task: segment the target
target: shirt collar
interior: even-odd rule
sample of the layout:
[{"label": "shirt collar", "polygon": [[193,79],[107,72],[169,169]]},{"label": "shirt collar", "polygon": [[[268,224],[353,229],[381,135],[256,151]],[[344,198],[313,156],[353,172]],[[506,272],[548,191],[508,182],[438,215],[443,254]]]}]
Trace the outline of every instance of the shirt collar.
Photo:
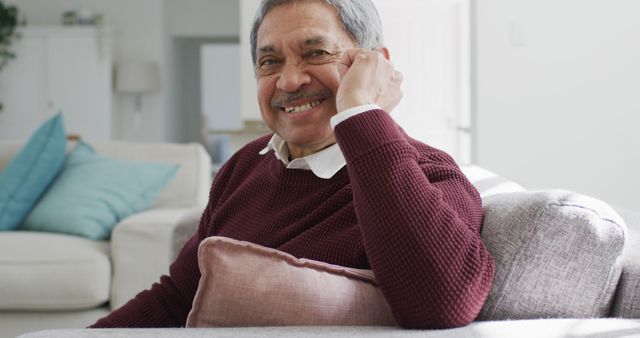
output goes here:
[{"label": "shirt collar", "polygon": [[310,170],[318,177],[324,179],[330,179],[341,169],[346,165],[346,161],[337,143],[318,152],[301,158],[289,161],[289,151],[285,140],[274,134],[265,148],[258,153],[263,156],[273,149],[276,158],[279,160],[289,169],[295,169]]}]

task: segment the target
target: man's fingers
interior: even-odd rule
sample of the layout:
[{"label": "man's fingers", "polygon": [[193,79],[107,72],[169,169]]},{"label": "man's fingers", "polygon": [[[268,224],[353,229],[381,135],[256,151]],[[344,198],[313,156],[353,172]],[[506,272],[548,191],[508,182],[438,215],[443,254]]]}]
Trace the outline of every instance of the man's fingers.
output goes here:
[{"label": "man's fingers", "polygon": [[362,53],[362,49],[347,49],[343,54],[338,64],[338,67],[341,78],[342,78],[353,64],[355,61],[358,55]]},{"label": "man's fingers", "polygon": [[362,51],[359,49],[347,49],[343,54],[340,60],[340,64],[349,67],[352,65],[355,60],[356,55],[357,55]]},{"label": "man's fingers", "polygon": [[403,80],[403,75],[398,71],[394,69],[393,65],[382,52],[363,49],[351,49],[345,51],[339,61],[338,68],[341,79],[341,83],[336,96],[336,104],[339,111],[363,104],[377,104],[389,112],[397,105],[402,95],[400,87]]}]

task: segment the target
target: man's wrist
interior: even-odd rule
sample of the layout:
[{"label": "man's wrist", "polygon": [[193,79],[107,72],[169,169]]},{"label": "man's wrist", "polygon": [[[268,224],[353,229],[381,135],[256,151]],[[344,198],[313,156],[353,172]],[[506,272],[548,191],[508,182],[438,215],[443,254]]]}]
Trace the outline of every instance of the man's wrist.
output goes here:
[{"label": "man's wrist", "polygon": [[366,105],[361,105],[350,108],[336,114],[335,116],[331,117],[330,121],[332,129],[337,125],[347,119],[356,115],[358,115],[367,111],[378,109],[381,109],[381,107],[375,104],[364,104]]}]

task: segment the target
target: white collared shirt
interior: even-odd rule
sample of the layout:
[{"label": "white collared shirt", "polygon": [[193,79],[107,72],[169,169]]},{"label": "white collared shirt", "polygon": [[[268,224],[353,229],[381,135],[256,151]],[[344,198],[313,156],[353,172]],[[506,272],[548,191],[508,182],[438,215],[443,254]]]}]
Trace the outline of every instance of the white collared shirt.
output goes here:
[{"label": "white collared shirt", "polygon": [[[289,151],[285,140],[276,134],[274,134],[266,147],[259,152],[260,155],[265,155],[272,149],[276,157],[289,169],[294,169],[311,170],[317,177],[325,179],[330,179],[340,170],[346,165],[346,161],[337,143],[330,146],[320,151],[307,156],[289,161]],[[379,106],[371,104],[350,108],[332,117],[330,121],[332,128],[341,122],[351,117],[370,110],[377,109],[381,109]]]}]

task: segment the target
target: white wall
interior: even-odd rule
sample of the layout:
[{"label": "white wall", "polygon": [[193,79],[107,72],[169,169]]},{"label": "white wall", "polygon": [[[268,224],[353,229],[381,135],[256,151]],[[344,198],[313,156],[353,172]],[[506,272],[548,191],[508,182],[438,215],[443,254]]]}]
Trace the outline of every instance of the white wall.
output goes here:
[{"label": "white wall", "polygon": [[476,159],[478,164],[533,188],[566,188],[594,196],[616,205],[636,209],[640,208],[640,137],[637,130],[640,125],[640,22],[640,0],[476,0],[475,8],[476,61],[475,65]]},{"label": "white wall", "polygon": [[239,33],[239,7],[238,0],[165,0],[167,5],[168,20],[169,30],[172,36],[203,37],[237,37]]},{"label": "white wall", "polygon": [[86,8],[104,15],[108,25],[112,27],[113,34],[112,39],[113,43],[112,50],[114,63],[124,59],[142,60],[156,62],[160,65],[162,85],[160,91],[144,96],[142,115],[143,114],[141,135],[136,135],[133,130],[133,98],[120,95],[114,95],[113,105],[114,121],[114,136],[118,139],[134,139],[154,141],[166,140],[165,123],[168,113],[165,102],[167,88],[164,76],[166,65],[164,46],[164,31],[165,23],[163,2],[158,0],[111,0],[107,1],[97,0],[11,0],[27,18],[29,25],[60,25],[62,13],[67,10],[77,10],[81,8]]}]

